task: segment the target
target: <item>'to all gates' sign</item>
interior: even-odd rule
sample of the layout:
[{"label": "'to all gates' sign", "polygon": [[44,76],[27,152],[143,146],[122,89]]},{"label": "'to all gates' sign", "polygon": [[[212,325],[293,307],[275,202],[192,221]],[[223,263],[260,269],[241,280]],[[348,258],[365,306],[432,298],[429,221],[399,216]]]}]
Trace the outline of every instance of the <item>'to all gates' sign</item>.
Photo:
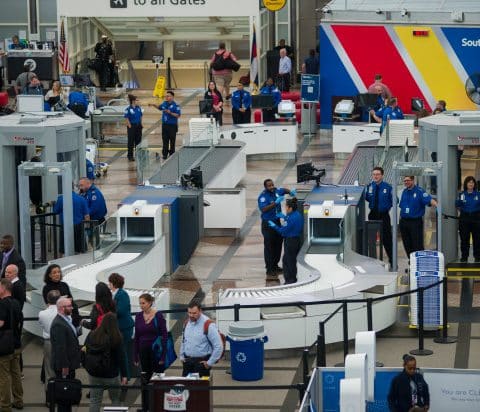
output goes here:
[{"label": "'to all gates' sign", "polygon": [[282,9],[286,4],[286,0],[263,0],[263,3],[266,8],[271,11],[277,11]]}]

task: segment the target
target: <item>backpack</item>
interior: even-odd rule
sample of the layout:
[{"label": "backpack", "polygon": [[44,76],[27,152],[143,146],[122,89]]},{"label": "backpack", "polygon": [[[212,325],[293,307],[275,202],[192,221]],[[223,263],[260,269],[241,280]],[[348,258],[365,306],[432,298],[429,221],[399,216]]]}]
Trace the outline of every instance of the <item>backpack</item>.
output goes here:
[{"label": "backpack", "polygon": [[211,65],[212,69],[218,71],[226,69],[226,60],[224,57],[225,51],[221,54],[215,53],[214,60]]},{"label": "backpack", "polygon": [[101,377],[110,369],[111,363],[111,351],[109,345],[103,346],[98,346],[87,344],[84,359],[83,365],[86,371],[91,375],[97,377]]},{"label": "backpack", "polygon": [[[219,334],[221,339],[222,345],[222,352],[220,357],[217,361],[216,363],[218,363],[220,359],[224,358],[226,345],[226,338],[224,334],[219,331],[218,332]],[[208,329],[210,325],[210,324],[215,323],[212,319],[207,319],[204,324],[204,333],[210,345],[213,349],[213,346],[209,340],[208,337]],[[188,319],[186,319],[184,323],[183,331],[185,331],[185,328],[188,323]]]}]

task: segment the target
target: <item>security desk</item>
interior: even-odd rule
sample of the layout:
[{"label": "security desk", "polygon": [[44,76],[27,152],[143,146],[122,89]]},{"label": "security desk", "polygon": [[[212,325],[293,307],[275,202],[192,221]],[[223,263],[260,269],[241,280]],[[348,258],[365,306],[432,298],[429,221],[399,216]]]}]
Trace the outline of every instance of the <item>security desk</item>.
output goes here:
[{"label": "security desk", "polygon": [[363,142],[373,140],[378,140],[380,137],[380,123],[364,123],[353,122],[347,123],[333,124],[333,153],[352,153],[356,145]]}]

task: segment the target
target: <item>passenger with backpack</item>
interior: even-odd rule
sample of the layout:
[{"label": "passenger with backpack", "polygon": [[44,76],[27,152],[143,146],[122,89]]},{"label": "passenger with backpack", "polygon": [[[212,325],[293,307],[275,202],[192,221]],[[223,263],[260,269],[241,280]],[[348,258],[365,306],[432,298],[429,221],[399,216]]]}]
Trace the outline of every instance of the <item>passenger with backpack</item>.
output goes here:
[{"label": "passenger with backpack", "polygon": [[225,42],[219,42],[219,48],[213,55],[210,62],[210,66],[212,70],[212,80],[215,82],[220,93],[224,94],[226,100],[230,99],[231,96],[230,91],[230,84],[232,80],[232,71],[237,71],[241,67],[237,62],[237,57],[230,51],[227,52]]},{"label": "passenger with backpack", "polygon": [[210,370],[214,364],[220,360],[224,351],[224,339],[219,332],[215,323],[202,313],[201,304],[197,301],[192,301],[188,306],[188,318],[184,326],[182,340],[180,350],[180,358],[183,363],[183,369],[182,376],[186,376],[190,373],[197,373],[201,376],[210,376]]},{"label": "passenger with backpack", "polygon": [[[113,405],[120,405],[120,392],[119,384],[126,385],[127,381],[127,367],[122,336],[118,326],[118,322],[115,314],[110,312],[105,314],[102,321],[96,329],[89,333],[86,339],[84,349],[84,366],[89,376],[89,384],[92,385],[118,386],[115,388],[107,388]],[[104,388],[91,388],[90,393],[90,403],[89,412],[100,412]]]}]

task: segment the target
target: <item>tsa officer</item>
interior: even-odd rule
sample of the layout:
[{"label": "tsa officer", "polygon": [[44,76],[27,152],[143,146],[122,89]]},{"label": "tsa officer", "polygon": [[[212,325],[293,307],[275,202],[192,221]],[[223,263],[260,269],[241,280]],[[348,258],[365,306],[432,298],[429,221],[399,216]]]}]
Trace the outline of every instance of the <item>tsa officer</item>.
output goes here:
[{"label": "tsa officer", "polygon": [[437,207],[437,202],[419,186],[415,185],[414,176],[405,176],[403,181],[405,188],[402,193],[399,204],[400,210],[400,218],[399,227],[403,243],[408,259],[410,259],[410,254],[417,251],[424,250],[423,227],[423,217],[425,213],[425,207],[428,205],[433,207]]},{"label": "tsa officer", "polygon": [[281,100],[281,94],[279,90],[274,83],[273,78],[269,77],[264,85],[260,90],[260,95],[269,95],[273,96],[274,104],[273,102],[273,107],[269,108],[262,108],[262,118],[263,122],[272,122],[276,121],[275,115],[278,110],[278,105]]},{"label": "tsa officer", "polygon": [[237,90],[233,92],[231,100],[232,108],[232,114],[233,124],[241,124],[250,123],[251,119],[251,96],[249,92],[245,90],[243,84],[239,81],[237,85]]},{"label": "tsa officer", "polygon": [[392,262],[392,233],[390,217],[389,213],[392,206],[392,186],[383,180],[384,174],[384,169],[378,166],[373,168],[372,173],[372,182],[367,186],[366,193],[366,200],[369,205],[370,211],[368,215],[368,220],[378,220],[382,221],[382,226],[383,244],[391,266]]},{"label": "tsa officer", "polygon": [[260,194],[258,198],[258,206],[261,213],[261,229],[264,240],[264,257],[266,269],[267,280],[278,280],[278,274],[282,273],[282,269],[278,265],[281,256],[282,248],[282,236],[275,230],[269,226],[268,222],[271,221],[278,225],[280,224],[280,218],[276,215],[281,212],[281,203],[284,199],[285,193],[295,197],[296,191],[295,189],[290,190],[285,188],[276,188],[272,179],[266,179],[264,182],[264,189]]},{"label": "tsa officer", "polygon": [[106,202],[102,193],[93,183],[90,179],[84,177],[79,180],[79,187],[80,195],[86,200],[90,215],[90,220],[94,221],[86,232],[89,234],[90,241],[93,245],[93,238],[92,233],[94,233],[95,245],[93,246],[98,246],[99,242],[99,230],[95,228],[105,222],[105,217],[107,214]]},{"label": "tsa officer", "polygon": [[159,106],[150,103],[149,106],[155,107],[162,112],[162,141],[163,145],[162,150],[162,156],[164,160],[167,159],[168,155],[172,155],[175,151],[176,137],[178,130],[178,119],[181,115],[181,110],[179,105],[174,100],[174,91],[168,90],[165,97],[165,101]]},{"label": "tsa officer", "polygon": [[143,130],[142,121],[143,111],[138,104],[138,100],[135,95],[129,94],[128,97],[130,105],[125,109],[124,113],[124,117],[127,123],[127,155],[129,161],[134,161],[134,154],[133,156],[134,149],[141,142],[142,136],[142,128]]},{"label": "tsa officer", "polygon": [[286,200],[286,215],[281,215],[284,220],[284,225],[278,226],[271,220],[268,221],[269,226],[279,233],[284,238],[284,252],[282,261],[283,265],[283,272],[285,280],[285,284],[297,283],[297,257],[300,250],[302,241],[301,236],[303,229],[303,218],[298,210],[297,199],[295,197]]},{"label": "tsa officer", "polygon": [[464,181],[463,187],[464,189],[459,195],[456,201],[456,206],[460,212],[459,223],[459,231],[461,243],[461,262],[467,262],[468,260],[470,244],[470,236],[472,236],[473,242],[473,254],[476,262],[480,262],[480,194],[477,190],[477,182],[473,176],[467,176]]}]

